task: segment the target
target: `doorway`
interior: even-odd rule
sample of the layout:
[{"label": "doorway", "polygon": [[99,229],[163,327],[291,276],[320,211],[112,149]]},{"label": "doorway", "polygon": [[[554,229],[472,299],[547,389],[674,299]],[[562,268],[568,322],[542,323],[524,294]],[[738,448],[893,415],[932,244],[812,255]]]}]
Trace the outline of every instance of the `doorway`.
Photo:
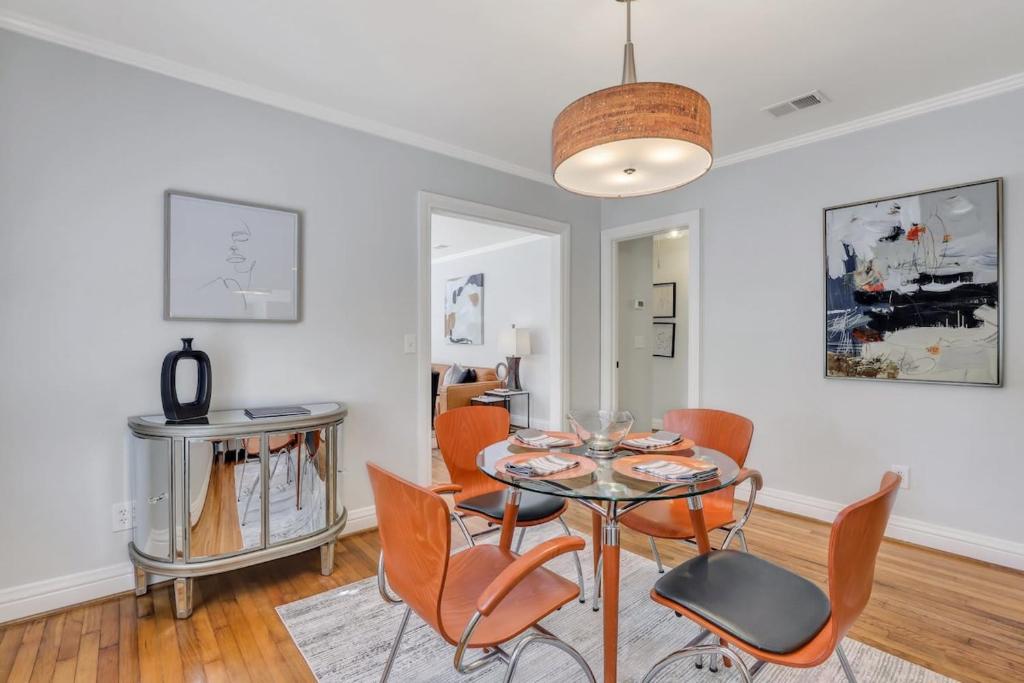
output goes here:
[{"label": "doorway", "polygon": [[[560,430],[568,398],[568,368],[569,224],[435,194],[420,193],[420,234],[419,321],[417,353],[420,403],[418,419],[420,427],[418,477],[425,484],[430,482],[432,446],[432,408],[450,409],[468,404],[471,398],[497,388],[493,372],[498,364],[505,362],[511,348],[519,348],[521,388],[530,394],[508,397],[513,424]],[[477,381],[444,389],[444,376],[440,376],[437,396],[432,388],[432,371],[445,372],[454,364],[477,371]]]},{"label": "doorway", "polygon": [[700,215],[698,210],[637,224],[607,229],[602,232],[601,363],[601,406],[633,412],[638,430],[661,429],[661,415],[669,409],[700,406]]}]

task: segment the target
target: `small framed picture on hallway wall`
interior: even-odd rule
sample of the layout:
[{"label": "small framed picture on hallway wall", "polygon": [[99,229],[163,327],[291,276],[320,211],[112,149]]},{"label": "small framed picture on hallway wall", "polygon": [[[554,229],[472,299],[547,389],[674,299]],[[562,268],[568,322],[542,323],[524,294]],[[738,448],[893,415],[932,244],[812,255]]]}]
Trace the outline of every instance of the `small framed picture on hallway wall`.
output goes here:
[{"label": "small framed picture on hallway wall", "polygon": [[653,322],[653,357],[661,357],[674,358],[675,336],[676,322]]}]

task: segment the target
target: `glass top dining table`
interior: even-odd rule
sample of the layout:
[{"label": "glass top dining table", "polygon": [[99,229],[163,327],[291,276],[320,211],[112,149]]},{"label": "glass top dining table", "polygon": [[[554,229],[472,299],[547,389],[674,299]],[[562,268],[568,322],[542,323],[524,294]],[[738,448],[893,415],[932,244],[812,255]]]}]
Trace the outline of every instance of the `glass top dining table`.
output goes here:
[{"label": "glass top dining table", "polygon": [[[609,457],[590,457],[585,446],[531,449],[517,445],[511,438],[489,445],[478,454],[477,465],[484,474],[508,486],[499,545],[510,550],[522,490],[571,499],[591,510],[592,520],[595,586],[600,585],[603,604],[604,656],[604,682],[609,683],[617,681],[618,629],[620,554],[620,516],[635,508],[653,502],[685,499],[694,533],[694,539],[701,553],[710,552],[710,546],[703,511],[702,496],[736,484],[743,471],[730,457],[713,449],[696,446],[681,452],[641,454],[621,448]],[[671,460],[678,456],[717,466],[718,472],[715,478],[692,484],[659,479],[636,471],[632,466],[643,458]],[[578,462],[577,467],[546,477],[529,477],[517,475],[503,469],[506,463],[529,459],[545,452],[551,452]],[[600,609],[596,589],[592,598],[594,611]]]}]

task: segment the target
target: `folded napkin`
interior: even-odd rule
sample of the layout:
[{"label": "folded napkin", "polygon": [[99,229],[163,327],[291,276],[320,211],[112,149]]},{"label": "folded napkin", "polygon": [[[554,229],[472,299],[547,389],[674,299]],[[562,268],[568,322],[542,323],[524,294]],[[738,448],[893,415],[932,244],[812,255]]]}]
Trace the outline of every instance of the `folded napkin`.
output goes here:
[{"label": "folded napkin", "polygon": [[505,470],[517,475],[530,477],[535,476],[547,476],[571,469],[579,466],[579,461],[563,458],[553,454],[549,454],[522,462],[505,464]]},{"label": "folded napkin", "polygon": [[515,436],[519,441],[532,447],[541,448],[550,448],[568,446],[575,444],[573,440],[562,437],[558,437],[550,435],[542,431],[533,429],[524,429],[516,432]]},{"label": "folded napkin", "polygon": [[666,431],[659,431],[647,437],[632,439],[628,439],[621,442],[628,447],[643,450],[651,450],[672,445],[681,441],[682,438],[680,434]]},{"label": "folded napkin", "polygon": [[717,466],[713,465],[688,466],[682,464],[658,460],[632,466],[634,470],[668,480],[675,481],[699,482],[715,478],[719,472]]}]

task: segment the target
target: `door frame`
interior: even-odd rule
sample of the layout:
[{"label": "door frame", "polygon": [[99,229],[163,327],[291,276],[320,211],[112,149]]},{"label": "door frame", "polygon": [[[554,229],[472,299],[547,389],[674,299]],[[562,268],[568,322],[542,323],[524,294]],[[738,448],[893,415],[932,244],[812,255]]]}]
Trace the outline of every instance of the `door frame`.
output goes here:
[{"label": "door frame", "polygon": [[570,389],[568,356],[570,329],[570,266],[571,262],[570,223],[563,222],[448,196],[422,191],[418,195],[418,253],[417,392],[417,478],[422,485],[430,485],[432,452],[430,418],[431,312],[431,221],[434,214],[452,215],[559,238],[553,242],[558,252],[552,260],[552,279],[560,283],[560,296],[553,298],[551,319],[552,335],[551,349],[558,352],[551,354],[551,376],[559,381],[551,381],[550,415],[544,417],[554,429],[563,424]]},{"label": "door frame", "polygon": [[600,319],[601,323],[600,364],[600,392],[602,408],[616,409],[618,400],[615,362],[618,352],[618,337],[616,326],[618,315],[617,287],[618,281],[617,244],[623,241],[660,234],[672,230],[686,230],[689,234],[688,326],[687,387],[687,407],[699,407],[701,402],[701,344],[702,322],[701,295],[701,213],[700,208],[636,223],[602,229],[601,236]]}]

